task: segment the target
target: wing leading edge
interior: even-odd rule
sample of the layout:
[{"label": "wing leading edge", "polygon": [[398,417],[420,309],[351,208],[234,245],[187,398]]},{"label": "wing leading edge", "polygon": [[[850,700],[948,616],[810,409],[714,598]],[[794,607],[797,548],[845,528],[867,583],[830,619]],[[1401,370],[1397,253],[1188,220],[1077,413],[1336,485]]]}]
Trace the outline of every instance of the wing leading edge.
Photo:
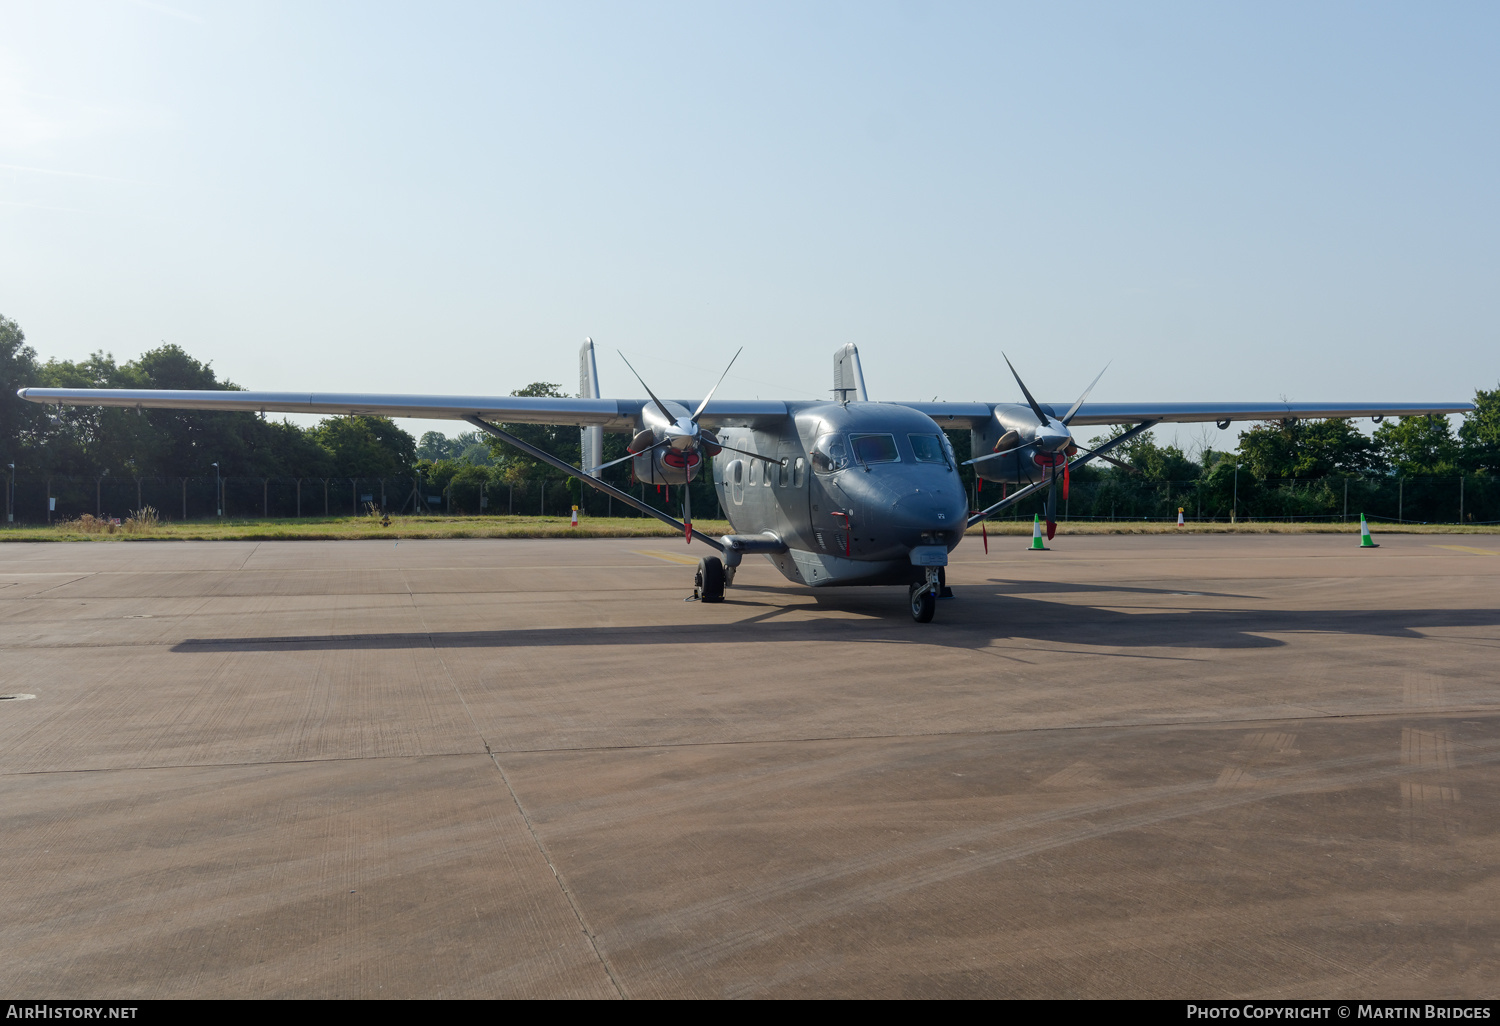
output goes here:
[{"label": "wing leading edge", "polygon": [[[1473,411],[1473,404],[1465,402],[1419,403],[1367,402],[1361,403],[1272,403],[1092,403],[1084,405],[1069,423],[1076,426],[1127,424],[1145,421],[1180,423],[1278,420],[1288,418],[1306,419],[1357,418],[1463,413]],[[923,412],[937,421],[962,420],[970,423],[987,421],[994,404],[988,403],[907,402],[899,404]],[[1066,411],[1067,406],[1042,406],[1047,410]]]},{"label": "wing leading edge", "polygon": [[[645,400],[620,400],[596,398],[542,398],[516,397],[196,390],[22,388],[16,394],[21,398],[36,403],[136,408],[326,415],[358,415],[460,420],[477,416],[487,421],[594,426],[621,433],[635,430]],[[759,421],[786,417],[787,407],[782,401],[714,401],[701,419],[707,424]]]}]

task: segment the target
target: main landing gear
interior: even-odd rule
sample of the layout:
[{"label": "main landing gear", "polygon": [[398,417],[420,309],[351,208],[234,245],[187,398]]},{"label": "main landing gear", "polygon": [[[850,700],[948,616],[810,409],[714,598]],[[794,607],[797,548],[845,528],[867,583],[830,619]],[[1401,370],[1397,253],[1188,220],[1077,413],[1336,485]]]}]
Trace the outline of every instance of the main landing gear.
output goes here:
[{"label": "main landing gear", "polygon": [[693,598],[706,603],[716,603],[723,602],[726,579],[725,569],[721,560],[717,557],[706,557],[700,560],[695,577]]}]

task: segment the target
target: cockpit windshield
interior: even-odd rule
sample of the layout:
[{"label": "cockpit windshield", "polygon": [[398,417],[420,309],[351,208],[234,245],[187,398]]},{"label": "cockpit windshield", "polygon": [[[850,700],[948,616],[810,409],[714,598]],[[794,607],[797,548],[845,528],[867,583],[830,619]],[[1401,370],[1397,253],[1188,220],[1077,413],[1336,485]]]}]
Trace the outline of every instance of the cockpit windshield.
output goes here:
[{"label": "cockpit windshield", "polygon": [[937,435],[917,434],[912,434],[908,436],[916,461],[928,463],[948,463],[946,440]]},{"label": "cockpit windshield", "polygon": [[809,456],[816,474],[829,474],[848,468],[849,462],[844,437],[839,434],[825,434],[818,439]]},{"label": "cockpit windshield", "polygon": [[893,435],[887,434],[851,434],[850,439],[856,460],[866,465],[876,463],[900,462],[901,457]]}]

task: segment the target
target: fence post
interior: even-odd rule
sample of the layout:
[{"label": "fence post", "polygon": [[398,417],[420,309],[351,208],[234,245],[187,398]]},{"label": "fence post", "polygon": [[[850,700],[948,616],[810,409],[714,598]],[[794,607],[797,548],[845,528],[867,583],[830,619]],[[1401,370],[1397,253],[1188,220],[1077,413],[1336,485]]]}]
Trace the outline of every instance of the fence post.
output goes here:
[{"label": "fence post", "polygon": [[322,481],[324,486],[325,512],[325,517],[329,516],[329,488],[328,483],[329,479],[324,478]]},{"label": "fence post", "polygon": [[357,480],[351,478],[351,516],[358,516],[358,503]]},{"label": "fence post", "polygon": [[302,479],[300,477],[296,479],[296,515],[299,519],[301,515],[301,497],[300,492]]},{"label": "fence post", "polygon": [[46,483],[46,494],[48,511],[47,516],[47,521],[50,526],[52,520],[52,509],[53,505],[51,491],[51,478],[49,477]]},{"label": "fence post", "polygon": [[96,477],[96,518],[102,518],[102,477]]},{"label": "fence post", "polygon": [[539,516],[544,516],[545,492],[546,483],[544,478],[541,483],[539,507]]},{"label": "fence post", "polygon": [[387,513],[386,486],[386,479],[380,478],[380,496],[381,494],[380,506],[382,514]]},{"label": "fence post", "polygon": [[268,508],[268,496],[269,478],[263,478],[263,518],[269,519]]},{"label": "fence post", "polygon": [[187,478],[183,477],[181,481],[182,507],[182,518],[185,522],[187,518],[187,493],[186,484]]},{"label": "fence post", "polygon": [[1342,520],[1347,522],[1348,516],[1348,484],[1349,480],[1346,476],[1343,483],[1343,513]]},{"label": "fence post", "polygon": [[1459,490],[1459,523],[1462,524],[1464,520],[1464,479],[1461,472],[1459,480],[1460,487]]},{"label": "fence post", "polygon": [[1398,479],[1398,522],[1404,522],[1404,476]]},{"label": "fence post", "polygon": [[136,510],[143,508],[141,479],[136,477],[137,499]]}]

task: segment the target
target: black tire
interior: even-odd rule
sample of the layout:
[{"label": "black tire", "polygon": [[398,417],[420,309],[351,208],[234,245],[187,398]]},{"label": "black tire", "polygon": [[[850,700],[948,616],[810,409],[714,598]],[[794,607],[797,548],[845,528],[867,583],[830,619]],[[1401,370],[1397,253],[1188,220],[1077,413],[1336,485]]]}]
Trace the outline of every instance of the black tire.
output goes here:
[{"label": "black tire", "polygon": [[923,583],[911,585],[909,592],[909,603],[912,616],[917,623],[927,623],[932,621],[935,612],[936,602],[929,585]]},{"label": "black tire", "polygon": [[699,600],[708,603],[718,603],[724,600],[725,581],[723,564],[718,557],[706,557],[701,559],[695,576],[694,591]]}]

